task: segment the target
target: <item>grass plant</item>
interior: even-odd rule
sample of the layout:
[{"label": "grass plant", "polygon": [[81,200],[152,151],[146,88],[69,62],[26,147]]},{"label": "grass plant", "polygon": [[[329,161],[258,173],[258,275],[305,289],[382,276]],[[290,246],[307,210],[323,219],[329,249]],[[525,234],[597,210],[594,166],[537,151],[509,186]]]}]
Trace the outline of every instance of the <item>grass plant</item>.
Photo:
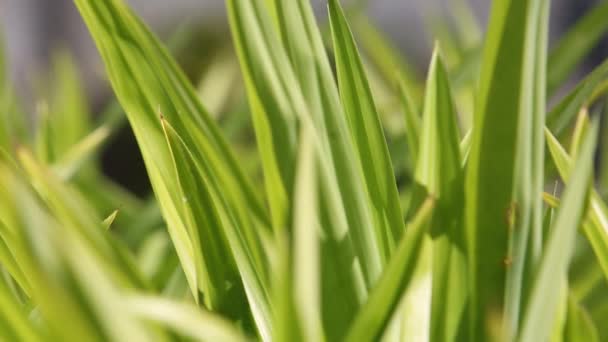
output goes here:
[{"label": "grass plant", "polygon": [[[608,209],[605,195],[608,173],[608,162],[594,163],[596,151],[608,151],[607,139],[599,139],[598,115],[608,86],[608,59],[564,95],[557,92],[608,29],[606,2],[598,4],[549,50],[548,39],[550,0],[494,0],[484,39],[465,0],[456,2],[454,29],[434,23],[437,38],[425,80],[359,10],[344,10],[338,0],[328,0],[328,24],[319,23],[308,0],[225,0],[235,51],[210,65],[197,91],[160,41],[122,0],[74,0],[101,54],[109,82],[137,140],[153,190],[151,198],[139,199],[103,174],[98,156],[123,119],[116,107],[92,120],[75,65],[67,54],[57,55],[47,93],[42,94],[33,123],[27,122],[9,82],[4,57],[0,56],[0,339],[8,341],[246,341],[600,341],[608,338]],[[255,143],[243,145],[239,138],[248,127],[255,131]],[[247,102],[246,111],[233,103]]]}]

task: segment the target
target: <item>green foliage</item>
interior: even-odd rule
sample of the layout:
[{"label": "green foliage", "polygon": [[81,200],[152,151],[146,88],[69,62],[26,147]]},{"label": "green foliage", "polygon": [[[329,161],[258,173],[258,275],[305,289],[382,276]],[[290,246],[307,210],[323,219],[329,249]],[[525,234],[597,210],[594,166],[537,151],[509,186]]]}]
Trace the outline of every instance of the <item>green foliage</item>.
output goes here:
[{"label": "green foliage", "polygon": [[[57,55],[48,85],[41,87],[33,123],[26,124],[9,81],[4,56],[0,56],[0,340],[123,341],[241,341],[253,339],[267,341],[427,341],[598,341],[608,338],[605,316],[608,308],[608,209],[601,196],[607,189],[593,186],[593,168],[600,126],[588,113],[608,89],[606,60],[547,111],[547,102],[606,31],[604,3],[593,9],[548,53],[549,0],[496,0],[493,5],[485,41],[465,0],[454,3],[454,33],[444,23],[432,23],[437,39],[425,83],[407,60],[357,8],[343,9],[338,0],[328,1],[328,32],[321,30],[308,0],[225,0],[236,53],[221,50],[209,64],[196,92],[165,47],[121,0],[74,0],[101,54],[117,102],[96,120],[92,120],[77,68],[66,52]],[[155,196],[141,200],[102,174],[98,155],[121,125],[122,109],[135,135]],[[561,179],[566,190],[544,193]],[[248,129],[255,133],[256,145],[246,139]]]}]

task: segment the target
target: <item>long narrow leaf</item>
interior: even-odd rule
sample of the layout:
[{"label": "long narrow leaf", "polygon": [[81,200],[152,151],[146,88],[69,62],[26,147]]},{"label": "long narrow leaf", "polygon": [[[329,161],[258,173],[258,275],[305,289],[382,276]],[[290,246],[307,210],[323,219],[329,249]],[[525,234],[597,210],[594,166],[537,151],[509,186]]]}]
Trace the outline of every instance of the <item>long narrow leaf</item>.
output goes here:
[{"label": "long narrow leaf", "polygon": [[436,199],[437,205],[431,224],[431,233],[438,238],[433,243],[433,260],[430,341],[449,341],[455,338],[466,298],[467,285],[462,276],[467,273],[464,262],[462,217],[463,209],[463,173],[459,145],[460,141],[459,130],[456,120],[457,116],[452,98],[447,72],[440,57],[438,45],[434,52],[427,81],[419,156],[416,166],[415,179],[418,185],[424,187],[425,191]]},{"label": "long narrow leaf", "polygon": [[503,320],[505,282],[507,271],[504,260],[509,260],[509,222],[505,219],[512,204],[517,171],[514,166],[524,152],[531,152],[532,146],[528,145],[525,149],[518,149],[519,127],[525,123],[532,127],[533,117],[532,97],[534,93],[535,56],[528,56],[535,51],[530,49],[536,41],[531,33],[539,27],[537,14],[543,1],[501,1],[493,2],[482,64],[480,80],[476,103],[471,152],[468,158],[466,186],[466,218],[470,305],[469,310],[470,334],[468,338],[474,340],[489,340],[505,338],[508,333]]},{"label": "long narrow leaf", "polygon": [[[608,208],[596,191],[592,191],[591,198],[591,202],[586,221],[583,226],[583,230],[593,250],[607,280],[608,278]],[[548,148],[554,163],[561,177],[568,185],[572,178],[571,174],[575,165],[571,158],[547,128],[545,132],[547,139]]]},{"label": "long narrow leaf", "polygon": [[[287,144],[292,142],[281,142],[281,127],[292,130],[295,123],[314,126],[315,141],[318,145],[320,196],[321,227],[326,238],[323,244],[323,319],[331,322],[328,335],[338,339],[342,337],[371,285],[372,279],[379,274],[379,257],[369,258],[370,253],[380,254],[372,244],[370,227],[372,223],[369,205],[366,200],[360,171],[355,163],[354,151],[327,56],[309,3],[305,0],[295,2],[269,1],[269,8],[262,2],[232,0],[227,2],[232,31],[248,91],[249,102],[252,107],[257,138],[261,147],[267,194],[273,197],[270,202],[274,228],[281,233],[290,215],[294,174],[287,168],[280,172],[277,162],[295,158],[292,154],[295,150],[288,149],[289,155],[282,154],[270,145],[276,143]],[[271,25],[269,10],[276,14],[276,25]],[[257,48],[260,44],[269,48],[263,51]],[[335,296],[336,290],[344,295]],[[353,267],[353,262],[362,266]],[[271,126],[270,121],[278,121]],[[325,277],[327,269],[330,276]]]},{"label": "long narrow leaf", "polygon": [[559,287],[555,285],[561,277],[565,276],[573,251],[576,232],[578,227],[582,224],[588,199],[588,194],[592,180],[594,147],[597,137],[597,125],[593,125],[582,146],[581,151],[573,171],[571,181],[568,185],[557,213],[554,224],[549,235],[536,276],[533,283],[529,302],[524,311],[523,325],[519,337],[519,341],[537,341],[546,339],[549,335],[552,321],[556,313],[559,295]]},{"label": "long narrow leaf", "polygon": [[505,289],[505,332],[508,339],[513,339],[521,323],[521,307],[526,304],[532,274],[536,272],[543,244],[543,205],[541,193],[545,185],[544,177],[545,147],[544,138],[546,95],[546,67],[549,25],[549,0],[531,2],[527,15],[528,24],[525,37],[524,57],[522,81],[518,125],[513,202],[505,216],[510,232],[510,240],[509,253],[506,259],[508,267]]},{"label": "long narrow leaf", "polygon": [[126,302],[128,305],[129,311],[138,316],[147,320],[165,325],[173,329],[177,333],[201,341],[224,341],[228,342],[237,341],[246,341],[247,339],[243,336],[228,322],[207,312],[201,311],[195,306],[171,301],[166,299],[149,296],[136,295],[127,297]]},{"label": "long narrow leaf", "polygon": [[[196,160],[208,162],[209,168],[204,170],[217,188],[224,187],[227,194],[238,194],[230,199],[241,201],[233,207],[243,209],[242,215],[255,217],[263,230],[268,229],[269,221],[265,210],[240,169],[232,152],[213,121],[200,104],[192,87],[165,50],[148,30],[131,12],[121,0],[88,1],[76,0],[77,5],[100,51],[114,89],[126,112],[141,149],[151,181],[187,278],[194,296],[197,296],[196,263],[185,222],[180,210],[182,199],[172,189],[176,187],[173,175],[174,169],[170,152],[165,140],[158,115],[159,109],[190,148]],[[247,236],[253,236],[253,231],[246,231]],[[251,229],[251,225],[244,225],[242,229]]]},{"label": "long narrow leaf", "polygon": [[551,131],[558,136],[562,135],[566,129],[574,119],[583,106],[589,106],[594,94],[608,82],[608,61],[605,61],[595,69],[588,75],[566,96],[547,114],[547,125]]},{"label": "long narrow leaf", "polygon": [[382,335],[396,309],[403,292],[407,287],[413,274],[427,228],[434,209],[434,200],[428,198],[411,222],[406,226],[406,231],[377,284],[372,291],[368,300],[358,314],[347,336],[346,341],[369,341],[377,339]]},{"label": "long narrow leaf", "polygon": [[367,185],[367,189],[376,210],[375,217],[380,223],[375,226],[384,228],[376,233],[376,238],[385,258],[389,256],[394,240],[399,238],[404,229],[403,217],[399,203],[397,189],[392,165],[383,131],[373,98],[355,42],[339,3],[335,1],[329,1],[329,10],[340,91],[341,96],[350,127],[350,131],[356,144]]}]

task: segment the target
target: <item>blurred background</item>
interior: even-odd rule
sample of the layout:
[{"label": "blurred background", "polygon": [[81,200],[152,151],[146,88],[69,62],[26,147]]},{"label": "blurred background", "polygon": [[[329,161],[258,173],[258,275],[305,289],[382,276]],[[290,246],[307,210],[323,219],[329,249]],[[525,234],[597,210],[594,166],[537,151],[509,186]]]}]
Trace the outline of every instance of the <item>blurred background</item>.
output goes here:
[{"label": "blurred background", "polygon": [[[60,49],[67,50],[73,56],[80,72],[93,114],[102,111],[112,99],[111,91],[103,75],[103,66],[93,43],[71,0],[0,0],[0,20],[9,66],[10,75],[16,90],[23,101],[26,112],[34,112],[40,75],[48,73],[54,52]],[[226,46],[230,46],[230,35],[223,0],[126,0],[134,9],[169,46],[192,81],[196,83],[207,62]],[[420,75],[424,76],[435,34],[433,27],[449,28],[450,11],[466,0],[373,0],[356,2],[350,5],[362,7],[376,26],[386,34]],[[150,192],[145,171],[136,145],[129,128],[125,126],[105,151],[102,157],[104,168],[109,175],[140,195]],[[553,0],[551,14],[551,36],[555,37],[564,31],[598,1],[591,0]],[[490,2],[486,0],[469,0],[473,26],[478,25],[481,33],[485,24]],[[605,40],[590,56],[579,74],[586,72],[608,55]],[[326,0],[312,0],[321,21],[324,17]]]}]

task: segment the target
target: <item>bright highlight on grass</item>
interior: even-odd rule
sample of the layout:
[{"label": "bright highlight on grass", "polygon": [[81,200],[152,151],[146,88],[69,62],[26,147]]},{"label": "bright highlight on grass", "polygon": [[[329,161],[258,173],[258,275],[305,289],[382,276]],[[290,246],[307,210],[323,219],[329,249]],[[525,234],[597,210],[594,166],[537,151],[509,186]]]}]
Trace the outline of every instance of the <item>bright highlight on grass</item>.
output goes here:
[{"label": "bright highlight on grass", "polygon": [[[608,85],[608,59],[563,97],[555,93],[608,30],[608,4],[598,4],[549,51],[548,38],[550,0],[494,0],[487,32],[483,41],[465,0],[456,3],[456,30],[434,23],[437,39],[425,82],[361,12],[344,10],[338,0],[328,2],[328,25],[316,21],[309,0],[226,0],[235,54],[210,64],[198,93],[160,42],[121,0],[74,0],[103,58],[109,81],[137,139],[154,192],[150,199],[139,199],[102,174],[97,155],[123,121],[119,111],[112,107],[95,122],[89,115],[77,72],[68,55],[57,55],[52,77],[53,85],[39,103],[33,131],[7,81],[4,55],[0,54],[0,339],[8,341],[162,341],[185,340],[222,341],[599,341],[608,339],[608,206],[608,157],[594,165],[596,151],[608,152],[608,139],[600,138],[596,112],[604,112]],[[255,148],[238,140],[249,127],[255,132]],[[247,111],[234,109],[230,101],[247,102]],[[242,79],[230,86],[234,76],[239,65]]]}]

